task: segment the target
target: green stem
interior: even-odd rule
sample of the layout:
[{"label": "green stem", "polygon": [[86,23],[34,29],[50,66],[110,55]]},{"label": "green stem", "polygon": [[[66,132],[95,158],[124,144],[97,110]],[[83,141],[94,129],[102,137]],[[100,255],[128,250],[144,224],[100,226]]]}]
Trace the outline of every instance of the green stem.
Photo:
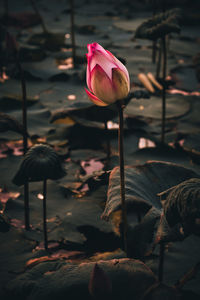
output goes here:
[{"label": "green stem", "polygon": [[46,178],[43,182],[43,198],[44,196],[43,201],[43,225],[44,241],[44,246],[45,250],[48,250],[48,243],[47,230],[46,215],[46,199],[47,187],[47,183]]},{"label": "green stem", "polygon": [[75,36],[74,15],[74,0],[70,0],[70,13],[71,29],[71,37],[72,51],[72,55],[74,67],[75,67],[76,59],[76,49]]},{"label": "green stem", "polygon": [[164,261],[165,245],[165,243],[164,242],[160,242],[160,250],[159,261],[158,276],[159,282],[163,282],[163,277]]},{"label": "green stem", "polygon": [[45,24],[43,19],[36,4],[35,0],[30,0],[32,6],[36,14],[40,20],[40,21],[43,31],[45,34],[49,32],[48,31]]},{"label": "green stem", "polygon": [[107,159],[108,161],[110,159],[110,155],[111,151],[110,146],[110,142],[108,134],[109,133],[108,130],[107,121],[104,122],[105,130],[106,143],[106,147]]},{"label": "green stem", "polygon": [[167,59],[166,42],[166,37],[163,37],[162,39],[163,57],[163,72],[162,76],[163,82],[162,99],[162,125],[161,142],[164,143],[165,141],[165,130],[166,112],[166,90],[165,83],[166,75]]},{"label": "green stem", "polygon": [[123,103],[122,101],[118,101],[119,121],[118,141],[119,153],[120,173],[120,195],[121,199],[122,215],[122,222],[123,230],[122,228],[124,245],[124,250],[126,253],[127,255],[127,214],[126,210],[125,193],[125,183],[124,164],[124,152],[123,139],[124,129],[123,110]]}]

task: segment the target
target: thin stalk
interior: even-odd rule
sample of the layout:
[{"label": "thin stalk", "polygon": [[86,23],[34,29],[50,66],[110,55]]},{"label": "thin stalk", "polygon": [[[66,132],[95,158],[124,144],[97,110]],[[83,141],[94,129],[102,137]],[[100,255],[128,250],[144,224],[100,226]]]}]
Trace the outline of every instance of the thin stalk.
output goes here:
[{"label": "thin stalk", "polygon": [[106,143],[106,147],[107,159],[108,161],[110,159],[110,155],[111,151],[110,146],[110,142],[108,134],[109,133],[108,130],[107,121],[104,122],[105,130]]},{"label": "thin stalk", "polygon": [[163,6],[162,4],[162,10],[164,14],[166,10],[166,0],[163,0],[162,2]]},{"label": "thin stalk", "polygon": [[162,50],[161,41],[160,43],[158,57],[157,65],[156,72],[156,78],[159,78],[160,76],[161,63],[162,55]]},{"label": "thin stalk", "polygon": [[138,223],[140,223],[142,218],[141,219],[141,215],[140,212],[137,212],[137,217]]},{"label": "thin stalk", "polygon": [[163,243],[162,241],[160,244],[160,250],[159,261],[158,276],[159,282],[163,282],[163,275],[164,261],[165,245],[164,241]]},{"label": "thin stalk", "polygon": [[[155,64],[156,62],[157,47],[157,40],[154,40],[152,43],[152,63]],[[156,12],[156,5],[155,0],[153,2],[153,17],[155,16]]]},{"label": "thin stalk", "polygon": [[[21,66],[21,65],[17,52],[16,57],[16,62],[20,75],[21,84],[22,92],[22,109],[23,129],[23,147],[24,155],[26,154],[28,146],[27,137],[27,98],[26,87],[26,83],[24,75],[24,72]],[[24,214],[25,222],[25,228],[26,230],[30,230],[30,225],[29,206],[29,184],[27,181],[24,185],[24,210],[25,216]]]},{"label": "thin stalk", "polygon": [[41,25],[44,33],[48,33],[48,31],[45,24],[43,19],[36,4],[35,0],[30,0],[32,6],[36,14],[40,20]]},{"label": "thin stalk", "polygon": [[8,0],[4,0],[4,6],[5,16],[8,17],[9,13]]},{"label": "thin stalk", "polygon": [[163,57],[163,72],[162,77],[163,81],[162,98],[162,125],[161,142],[164,143],[165,141],[165,130],[166,112],[166,92],[165,81],[166,77],[167,59],[166,42],[166,37],[163,37],[162,39]]},{"label": "thin stalk", "polygon": [[124,251],[126,252],[127,255],[127,214],[126,210],[125,193],[125,184],[124,165],[124,150],[123,139],[124,129],[123,110],[123,105],[122,101],[118,101],[119,122],[118,141],[119,154],[120,174],[120,195],[121,199],[122,215],[122,227],[124,247]]},{"label": "thin stalk", "polygon": [[157,49],[157,40],[154,40],[152,43],[152,63],[155,64],[156,63]]},{"label": "thin stalk", "polygon": [[70,23],[71,27],[71,37],[72,51],[72,55],[74,67],[75,67],[76,57],[76,50],[75,35],[74,20],[74,0],[70,0],[70,19],[71,25]]},{"label": "thin stalk", "polygon": [[46,215],[46,199],[47,187],[47,183],[46,178],[43,182],[43,225],[44,241],[44,246],[45,250],[48,250],[48,243],[47,230]]}]

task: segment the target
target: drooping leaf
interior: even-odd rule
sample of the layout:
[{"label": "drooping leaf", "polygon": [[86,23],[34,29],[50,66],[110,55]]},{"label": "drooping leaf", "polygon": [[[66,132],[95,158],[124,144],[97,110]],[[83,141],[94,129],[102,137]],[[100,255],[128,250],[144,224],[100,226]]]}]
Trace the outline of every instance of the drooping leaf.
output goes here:
[{"label": "drooping leaf", "polygon": [[180,31],[179,21],[180,19],[180,10],[178,9],[172,9],[174,10],[169,10],[164,13],[161,13],[156,15],[143,23],[136,29],[135,36],[137,38],[142,38],[146,39],[155,40],[173,32],[179,33]]},{"label": "drooping leaf", "polygon": [[200,227],[199,223],[200,219],[200,178],[191,178],[191,179],[184,181],[176,186],[172,189],[167,197],[163,207],[164,209],[164,214],[168,223],[170,227],[173,227],[180,222],[183,226],[183,231],[186,236],[193,233],[199,235],[200,231],[199,232]]},{"label": "drooping leaf", "polygon": [[[186,179],[198,176],[194,171],[172,163],[161,162],[157,161],[149,161],[143,165],[133,166],[125,166],[125,171],[126,200],[128,207],[128,214],[134,204],[135,200],[148,202],[150,206],[153,206],[158,209],[162,208],[161,202],[157,196],[157,194],[173,186],[177,183],[179,183]],[[107,219],[114,212],[120,209],[121,205],[120,194],[120,178],[119,167],[115,167],[112,171],[110,175],[108,191],[106,205],[102,217]]]},{"label": "drooping leaf", "polygon": [[61,163],[60,159],[57,153],[48,145],[37,144],[30,148],[27,152],[17,173],[13,179],[13,183],[19,186],[24,184],[25,182],[32,181],[41,181],[45,179],[50,179],[55,180],[63,177],[66,173]]},{"label": "drooping leaf", "polygon": [[[162,210],[162,205],[158,194],[164,190],[168,189],[176,184],[193,177],[198,177],[199,175],[193,171],[176,164],[156,161],[150,161],[142,165],[125,167],[125,185],[127,210],[128,228],[128,252],[130,257],[136,258],[145,256],[152,251],[155,239],[160,240],[160,232],[158,237],[156,234]],[[117,167],[111,171],[109,182],[106,205],[102,217],[103,219],[107,220],[111,218],[113,226],[118,234],[120,233],[121,215],[119,217],[119,212],[121,208],[120,189],[120,177],[119,168]],[[169,232],[175,241],[178,235],[180,241],[182,237],[180,230],[178,233],[164,230],[164,233],[170,241]],[[139,221],[141,218],[141,222],[137,223],[136,215]]]}]

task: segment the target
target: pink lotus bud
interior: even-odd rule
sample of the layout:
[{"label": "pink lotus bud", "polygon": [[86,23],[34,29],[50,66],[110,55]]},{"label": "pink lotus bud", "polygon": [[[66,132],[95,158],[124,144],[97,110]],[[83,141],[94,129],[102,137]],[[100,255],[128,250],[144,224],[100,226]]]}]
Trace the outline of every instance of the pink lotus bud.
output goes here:
[{"label": "pink lotus bud", "polygon": [[89,91],[85,89],[88,96],[90,100],[94,103],[99,106],[106,106],[124,98],[128,95],[130,88],[130,81],[128,72],[125,66],[113,55],[109,51],[105,50],[102,46],[97,43],[88,44],[87,62],[87,84]]},{"label": "pink lotus bud", "polygon": [[97,263],[95,263],[94,267],[91,273],[88,289],[89,289],[89,293],[91,294],[93,298],[97,300],[99,299],[103,300],[110,299],[110,298],[112,291],[112,284],[106,273],[99,267]]}]

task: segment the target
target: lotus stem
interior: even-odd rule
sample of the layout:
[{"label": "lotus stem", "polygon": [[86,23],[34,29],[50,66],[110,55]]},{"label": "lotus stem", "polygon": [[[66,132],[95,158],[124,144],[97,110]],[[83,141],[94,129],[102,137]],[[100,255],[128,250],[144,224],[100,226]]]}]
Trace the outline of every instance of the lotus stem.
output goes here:
[{"label": "lotus stem", "polygon": [[163,276],[164,260],[165,246],[165,242],[161,241],[163,242],[160,242],[160,248],[159,263],[158,274],[158,278],[160,283],[163,282]]},{"label": "lotus stem", "polygon": [[123,110],[124,108],[123,101],[118,101],[117,104],[118,104],[119,120],[118,142],[119,152],[120,175],[120,195],[121,199],[122,215],[122,229],[124,246],[124,250],[127,255],[127,214],[126,210],[125,193],[125,183],[124,164],[124,150],[123,141],[124,129]]},{"label": "lotus stem", "polygon": [[111,159],[110,158],[111,151],[110,146],[110,142],[108,134],[109,133],[108,130],[107,121],[104,122],[105,130],[106,144],[106,150],[107,156],[107,160]]},{"label": "lotus stem", "polygon": [[43,19],[36,4],[35,0],[30,0],[32,6],[36,14],[40,20],[40,21],[43,31],[45,34],[49,32],[48,31],[45,24]]},{"label": "lotus stem", "polygon": [[[155,64],[156,62],[157,47],[157,40],[154,40],[152,43],[152,63]],[[153,17],[155,16],[156,12],[156,5],[155,0],[153,2]]]},{"label": "lotus stem", "polygon": [[162,8],[163,13],[165,13],[166,9],[166,0],[163,0],[162,5],[163,3]]},{"label": "lotus stem", "polygon": [[44,246],[45,250],[48,250],[48,243],[47,230],[46,215],[46,201],[47,185],[47,181],[46,178],[43,182],[43,225],[44,241]]},{"label": "lotus stem", "polygon": [[152,44],[152,63],[155,64],[156,62],[157,47],[157,42],[155,39]]},{"label": "lotus stem", "polygon": [[74,20],[74,0],[70,0],[70,14],[71,30],[71,37],[72,51],[72,55],[74,67],[75,67],[76,59],[76,50],[75,35]]},{"label": "lotus stem", "polygon": [[162,125],[161,142],[164,143],[165,141],[165,130],[166,112],[166,92],[165,81],[166,77],[167,59],[166,42],[166,38],[165,35],[162,39],[163,57],[163,72],[162,77],[163,81],[162,98]]},{"label": "lotus stem", "polygon": [[159,78],[160,76],[161,63],[162,55],[162,50],[161,41],[160,43],[158,57],[157,65],[156,72],[156,78]]},{"label": "lotus stem", "polygon": [[[22,109],[23,129],[23,147],[24,155],[26,154],[28,146],[27,139],[27,98],[26,87],[26,83],[24,75],[24,72],[21,66],[20,60],[17,52],[16,57],[16,62],[20,75],[21,84],[22,92]],[[24,214],[25,222],[25,228],[26,230],[30,230],[30,225],[29,206],[29,184],[27,181],[24,185],[24,210],[25,216]]]}]

